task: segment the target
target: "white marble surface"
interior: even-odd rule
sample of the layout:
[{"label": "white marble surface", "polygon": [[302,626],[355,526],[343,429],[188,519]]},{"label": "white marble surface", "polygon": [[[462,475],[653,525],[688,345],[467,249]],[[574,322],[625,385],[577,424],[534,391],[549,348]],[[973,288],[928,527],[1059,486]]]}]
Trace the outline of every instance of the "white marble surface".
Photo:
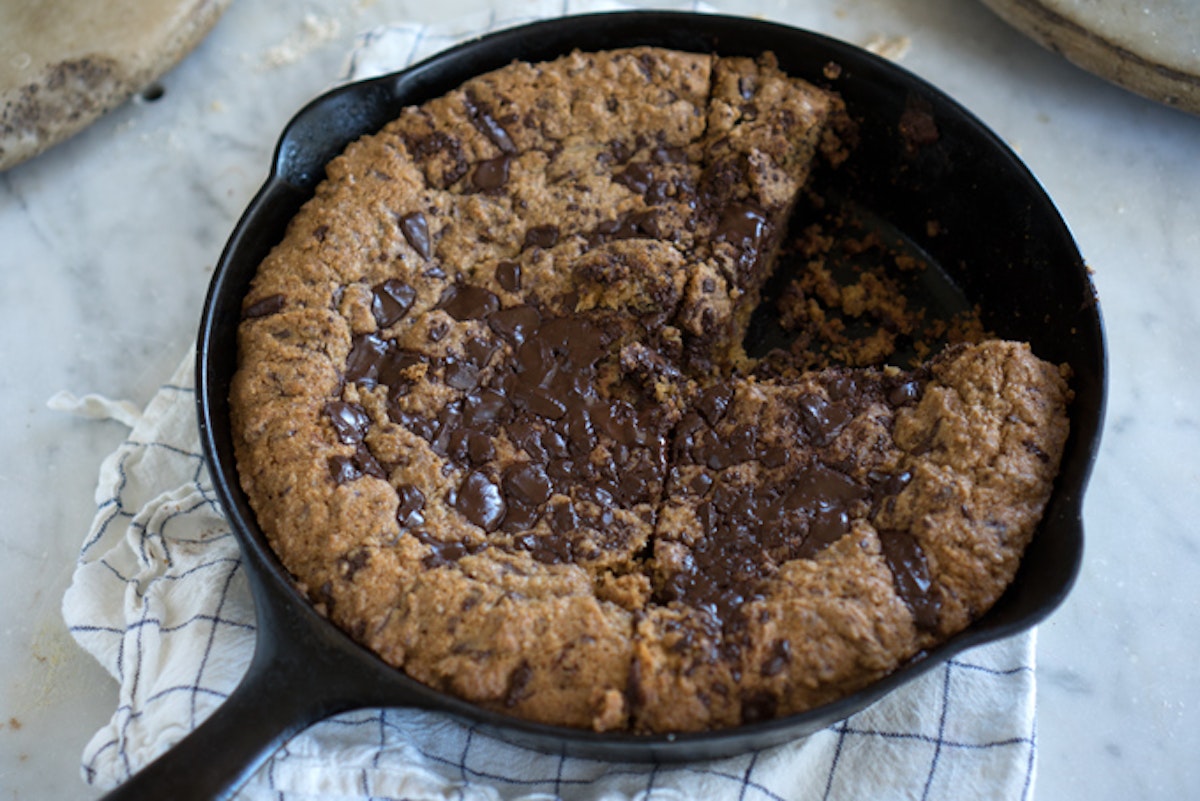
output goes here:
[{"label": "white marble surface", "polygon": [[[78,753],[115,705],[115,684],[70,640],[57,610],[93,509],[92,492],[99,463],[125,434],[118,424],[85,421],[47,410],[44,402],[57,391],[98,392],[144,404],[190,343],[213,265],[235,220],[263,179],[275,137],[291,114],[335,78],[356,33],[386,20],[442,20],[490,6],[485,0],[237,1],[198,50],[162,80],[162,99],[130,103],[62,146],[0,177],[0,510],[0,799],[83,798],[98,795],[79,780]],[[1110,399],[1106,436],[1086,503],[1087,551],[1081,578],[1065,605],[1039,631],[1039,798],[1188,799],[1200,791],[1200,586],[1200,354],[1200,119],[1160,107],[1092,77],[1020,37],[980,5],[954,0],[841,0],[805,4],[744,0],[720,4],[723,10],[787,21],[856,42],[889,44],[904,66],[928,78],[973,110],[1021,153],[1055,199],[1094,272],[1110,337]]]}]

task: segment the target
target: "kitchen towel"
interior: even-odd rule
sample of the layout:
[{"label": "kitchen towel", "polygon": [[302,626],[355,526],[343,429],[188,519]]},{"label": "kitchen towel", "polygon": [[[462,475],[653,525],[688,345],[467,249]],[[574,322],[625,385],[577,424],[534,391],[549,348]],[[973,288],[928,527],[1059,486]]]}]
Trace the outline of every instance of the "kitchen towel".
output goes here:
[{"label": "kitchen towel", "polygon": [[[373,709],[338,715],[294,737],[239,791],[238,798],[283,800],[357,798],[494,800],[575,799],[591,801],[690,799],[1028,799],[1032,794],[1036,760],[1034,631],[959,655],[853,717],[802,740],[729,759],[673,765],[614,764],[539,754],[502,743],[441,714],[401,709]],[[131,426],[130,436],[101,466],[96,495],[97,512],[83,545],[62,609],[71,634],[119,681],[119,703],[111,721],[92,738],[82,755],[85,780],[103,788],[118,784],[198,725],[232,691],[249,663],[255,635],[254,612],[237,545],[216,500],[199,445],[192,378],[194,354],[189,354],[143,412],[99,397],[55,396],[50,406],[95,417],[111,417]],[[617,6],[561,1],[519,4],[520,14],[493,13],[449,26],[394,25],[364,33],[348,61],[345,79],[357,79],[401,68],[465,38],[541,17]]]}]

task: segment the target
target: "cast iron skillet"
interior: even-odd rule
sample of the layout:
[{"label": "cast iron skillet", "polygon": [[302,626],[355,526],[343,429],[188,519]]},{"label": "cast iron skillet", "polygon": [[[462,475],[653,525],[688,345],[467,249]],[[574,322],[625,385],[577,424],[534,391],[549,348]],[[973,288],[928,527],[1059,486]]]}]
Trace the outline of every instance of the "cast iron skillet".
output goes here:
[{"label": "cast iron skillet", "polygon": [[[441,710],[473,724],[485,733],[540,750],[607,760],[676,761],[716,758],[781,743],[830,726],[968,647],[1008,636],[1038,623],[1061,602],[1074,580],[1082,555],[1081,499],[1100,437],[1105,388],[1105,354],[1100,316],[1087,271],[1064,223],[1033,177],[1014,155],[974,117],[932,86],[880,58],[823,36],[765,22],[720,16],[636,12],[559,19],[493,34],[445,52],[404,72],[336,89],[303,108],[283,133],[269,178],[233,232],[213,278],[199,333],[197,376],[199,423],[214,486],[241,546],[257,609],[258,641],[252,662],[240,686],[198,729],[114,793],[114,797],[205,798],[229,795],[284,741],[317,720],[357,707],[398,706]],[[1071,432],[1058,481],[1044,518],[1011,588],[984,618],[937,649],[851,697],[790,717],[709,733],[649,736],[584,731],[530,723],[474,706],[414,682],[369,653],[313,611],[269,549],[237,480],[227,405],[242,298],[260,260],[281,238],[286,224],[322,178],[325,164],[353,139],[376,130],[406,106],[444,94],[470,77],[519,59],[548,60],[575,49],[594,50],[638,44],[728,55],[756,55],[772,49],[786,72],[838,90],[860,126],[861,139],[849,163],[822,175],[818,190],[876,216],[939,266],[944,293],[981,306],[985,324],[1000,336],[1030,341],[1036,353],[1053,362],[1069,362],[1074,372]],[[898,127],[907,109],[909,122],[907,140]]]}]

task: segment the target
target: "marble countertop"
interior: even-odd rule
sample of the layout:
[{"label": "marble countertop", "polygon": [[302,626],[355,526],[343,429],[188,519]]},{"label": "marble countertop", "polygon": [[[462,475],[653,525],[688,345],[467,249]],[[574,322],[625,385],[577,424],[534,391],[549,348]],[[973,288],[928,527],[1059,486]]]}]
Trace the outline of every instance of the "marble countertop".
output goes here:
[{"label": "marble countertop", "polygon": [[[296,109],[338,78],[356,33],[386,21],[441,21],[492,7],[486,0],[306,0],[237,0],[196,51],[160,81],[162,90],[127,103],[67,143],[0,175],[0,450],[6,455],[0,474],[0,799],[97,797],[78,777],[81,748],[116,707],[116,683],[71,640],[59,615],[60,601],[94,508],[92,498],[99,463],[126,434],[118,423],[86,421],[47,409],[46,400],[60,389],[146,402],[189,347],[214,263],[233,224],[264,178],[275,137]],[[1152,103],[1097,79],[1025,39],[979,4],[952,0],[846,0],[790,5],[782,0],[743,0],[719,4],[722,11],[772,18],[882,49],[971,108],[1023,157],[1057,203],[1095,275],[1110,341],[1110,392],[1106,433],[1085,506],[1087,549],[1080,580],[1062,608],[1039,629],[1038,797],[1049,799],[1184,798],[1200,790],[1200,587],[1200,417],[1200,119]]]}]

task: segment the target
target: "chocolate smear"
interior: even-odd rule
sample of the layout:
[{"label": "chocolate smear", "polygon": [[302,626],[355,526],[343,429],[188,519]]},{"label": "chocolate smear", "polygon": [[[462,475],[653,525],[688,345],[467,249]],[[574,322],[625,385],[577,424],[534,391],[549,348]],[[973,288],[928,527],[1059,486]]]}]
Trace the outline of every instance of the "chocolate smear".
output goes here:
[{"label": "chocolate smear", "polygon": [[916,625],[923,630],[936,630],[942,605],[940,591],[931,581],[924,552],[912,533],[884,528],[878,533],[885,559],[893,575],[894,585],[899,596],[912,612]]}]

